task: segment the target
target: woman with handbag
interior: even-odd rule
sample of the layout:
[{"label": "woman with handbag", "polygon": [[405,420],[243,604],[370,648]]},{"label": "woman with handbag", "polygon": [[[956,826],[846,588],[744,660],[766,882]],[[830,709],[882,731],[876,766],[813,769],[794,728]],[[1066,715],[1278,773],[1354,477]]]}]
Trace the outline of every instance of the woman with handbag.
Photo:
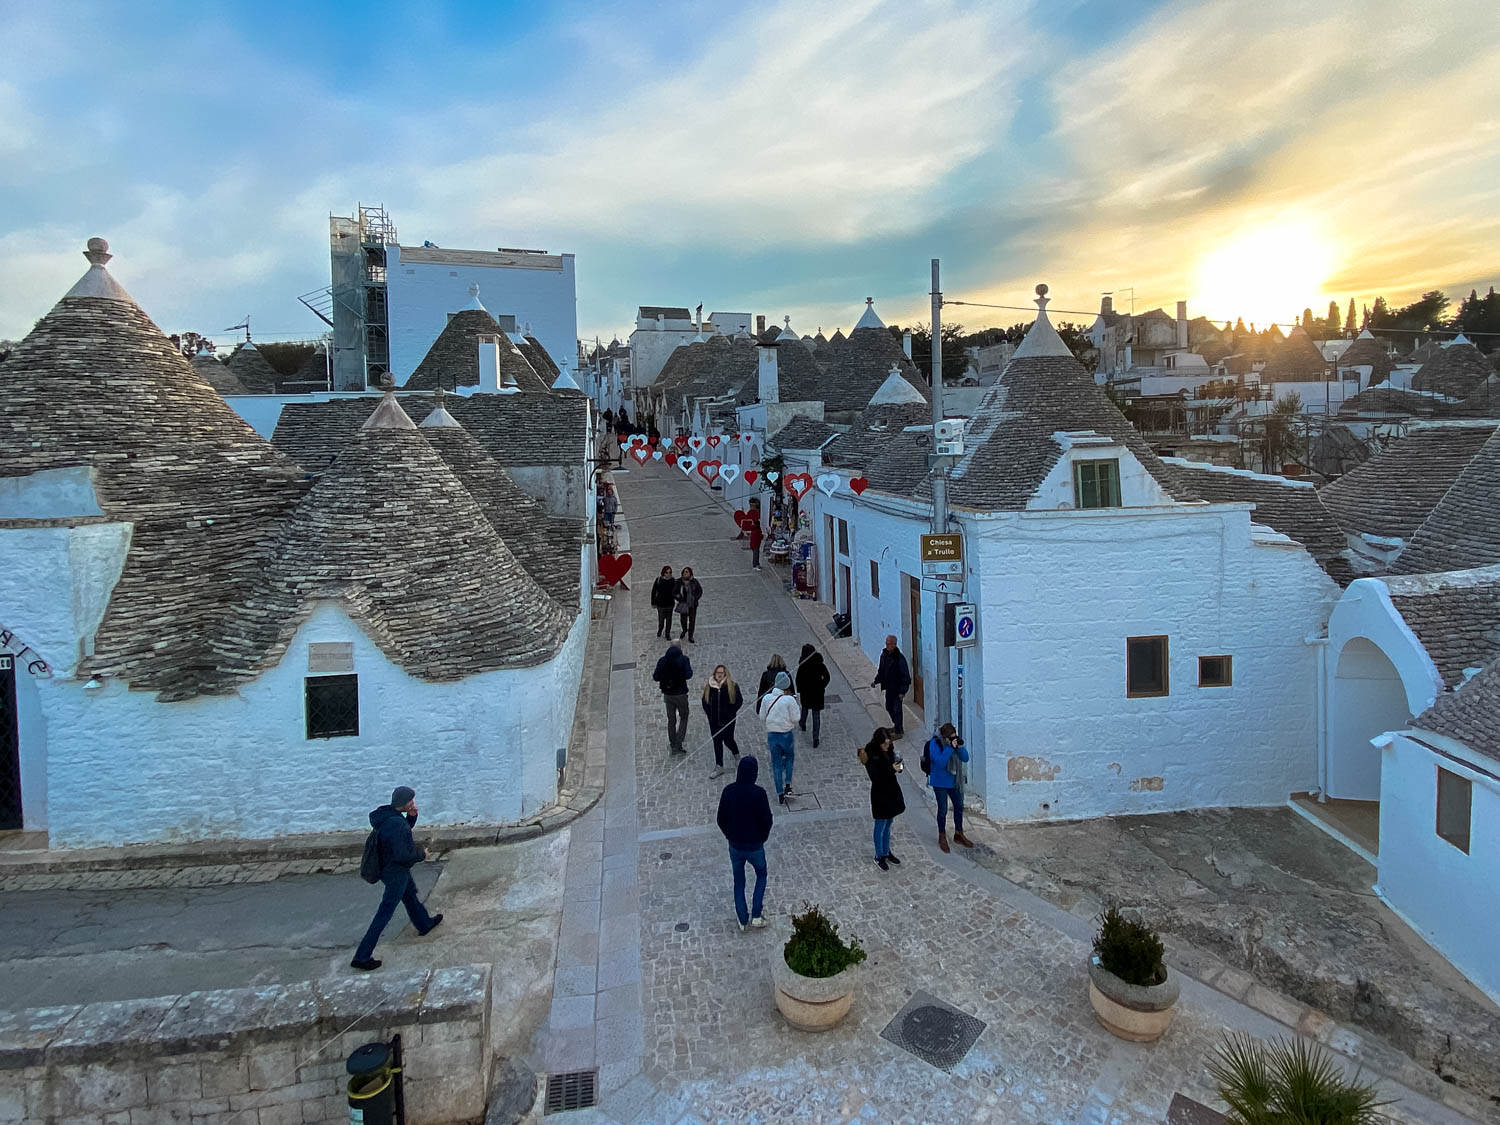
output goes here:
[{"label": "woman with handbag", "polygon": [[892,738],[887,728],[877,728],[868,744],[858,750],[858,759],[865,768],[870,781],[870,798],[872,815],[874,822],[873,837],[876,864],[883,870],[889,870],[888,864],[901,864],[890,848],[891,829],[894,818],[905,812],[905,805],[898,775],[902,770],[902,762],[895,752]]}]

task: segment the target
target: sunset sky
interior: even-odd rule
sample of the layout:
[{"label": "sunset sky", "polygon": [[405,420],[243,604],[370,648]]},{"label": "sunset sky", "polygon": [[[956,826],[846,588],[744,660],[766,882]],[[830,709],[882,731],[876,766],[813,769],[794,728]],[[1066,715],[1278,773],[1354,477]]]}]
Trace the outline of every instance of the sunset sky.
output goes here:
[{"label": "sunset sky", "polygon": [[[1283,321],[1326,304],[1500,284],[1500,17],[1474,0],[1274,0],[1168,3],[1075,2],[895,3],[843,0],[824,4],[89,4],[0,5],[0,337],[23,335],[85,268],[79,252],[91,234],[111,240],[115,274],[163,328],[217,334],[249,313],[259,339],[314,336],[324,327],[294,299],[328,283],[327,214],[384,202],[406,242],[470,248],[529,246],[576,253],[580,333],[624,336],[641,302],[791,315],[798,331],[849,329],[869,294],[887,321],[927,319],[928,259],[941,257],[949,296],[1018,306],[1045,280],[1059,309],[1096,309],[1102,290],[1142,311],[1186,297],[1192,315]],[[968,308],[946,314],[972,328],[1030,317]]]}]

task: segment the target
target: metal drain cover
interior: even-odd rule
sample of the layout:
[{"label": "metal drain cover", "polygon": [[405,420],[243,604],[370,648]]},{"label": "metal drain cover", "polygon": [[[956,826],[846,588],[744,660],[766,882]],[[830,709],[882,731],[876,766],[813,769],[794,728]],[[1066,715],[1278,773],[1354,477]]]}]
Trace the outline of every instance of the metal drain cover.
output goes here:
[{"label": "metal drain cover", "polygon": [[560,1112],[589,1108],[597,1105],[597,1069],[548,1074],[544,1114],[548,1115]]},{"label": "metal drain cover", "polygon": [[922,991],[918,991],[880,1033],[882,1037],[936,1067],[948,1072],[963,1059],[986,1027],[986,1023]]}]

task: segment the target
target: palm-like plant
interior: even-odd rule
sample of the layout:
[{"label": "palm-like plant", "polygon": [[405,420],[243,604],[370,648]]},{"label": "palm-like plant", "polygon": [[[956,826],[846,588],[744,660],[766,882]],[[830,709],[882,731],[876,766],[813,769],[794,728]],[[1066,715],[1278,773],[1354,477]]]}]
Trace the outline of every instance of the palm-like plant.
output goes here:
[{"label": "palm-like plant", "polygon": [[1380,1109],[1391,1102],[1379,1100],[1374,1086],[1346,1077],[1325,1050],[1303,1039],[1278,1039],[1267,1042],[1242,1034],[1232,1034],[1220,1043],[1208,1065],[1221,1097],[1228,1106],[1231,1125],[1368,1125],[1383,1119]]}]

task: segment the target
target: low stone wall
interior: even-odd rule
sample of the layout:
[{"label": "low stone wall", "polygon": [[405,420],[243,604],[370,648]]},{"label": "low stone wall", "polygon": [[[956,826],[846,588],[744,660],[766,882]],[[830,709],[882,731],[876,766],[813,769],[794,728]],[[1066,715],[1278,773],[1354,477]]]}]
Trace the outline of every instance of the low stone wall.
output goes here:
[{"label": "low stone wall", "polygon": [[194,992],[186,995],[0,1013],[0,1123],[43,1122],[73,1125],[294,1125],[347,1122],[345,1059],[360,1044],[403,1035],[408,1120],[414,1125],[467,1125],[484,1117],[490,1062],[490,966],[475,966],[341,978],[261,988]]}]

